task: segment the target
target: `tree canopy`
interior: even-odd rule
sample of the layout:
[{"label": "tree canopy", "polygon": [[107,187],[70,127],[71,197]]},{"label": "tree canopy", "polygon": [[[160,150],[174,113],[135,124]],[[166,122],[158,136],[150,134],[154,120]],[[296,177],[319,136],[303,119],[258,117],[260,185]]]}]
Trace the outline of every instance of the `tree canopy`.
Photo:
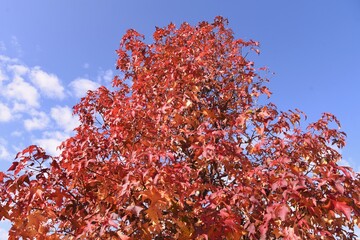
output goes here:
[{"label": "tree canopy", "polygon": [[281,111],[265,98],[272,96],[266,85],[267,79],[263,77],[265,69],[256,69],[253,62],[246,58],[248,52],[258,53],[258,42],[236,39],[225,18],[217,17],[212,23],[202,22],[195,26],[184,23],[178,28],[173,24],[155,30],[152,44],[146,43],[143,36],[134,30],[128,30],[121,40],[116,65],[120,73],[113,80],[113,88],[102,87],[88,93],[74,108],[74,113],[78,115],[81,123],[75,130],[75,134],[60,145],[60,156],[48,156],[41,147],[33,145],[20,152],[7,172],[0,172],[0,218],[10,220],[12,224],[9,234],[10,239],[250,239],[354,239],[354,226],[360,222],[360,177],[351,168],[339,165],[342,156],[337,150],[345,145],[345,134],[339,130],[340,124],[333,114],[324,113],[318,121],[302,126],[306,115],[299,110]]}]

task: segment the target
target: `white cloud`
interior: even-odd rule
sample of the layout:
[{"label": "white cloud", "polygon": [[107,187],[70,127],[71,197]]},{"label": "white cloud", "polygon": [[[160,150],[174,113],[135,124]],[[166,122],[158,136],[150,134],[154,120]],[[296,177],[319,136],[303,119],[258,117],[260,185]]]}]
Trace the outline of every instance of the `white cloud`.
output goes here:
[{"label": "white cloud", "polygon": [[28,119],[24,120],[24,125],[25,129],[29,131],[39,129],[39,130],[44,129],[48,126],[49,122],[49,119],[47,115],[43,112],[34,112],[32,115],[34,116],[30,119]]},{"label": "white cloud", "polygon": [[8,70],[13,72],[15,75],[20,76],[24,75],[25,74],[29,71],[28,67],[27,67],[23,65],[17,64],[13,64],[15,65],[8,65],[7,68]]},{"label": "white cloud", "polygon": [[67,132],[69,132],[79,125],[79,122],[77,116],[73,116],[72,111],[72,109],[67,106],[63,107],[57,106],[58,107],[53,107],[50,114],[53,119],[54,119],[58,126],[65,130]]},{"label": "white cloud", "polygon": [[71,89],[73,93],[76,97],[80,98],[85,96],[88,90],[93,90],[97,89],[100,85],[97,83],[88,79],[80,78],[78,78],[71,82],[69,85],[72,89]]},{"label": "white cloud", "polygon": [[15,112],[27,112],[25,111],[29,110],[29,108],[26,104],[17,102],[18,101],[14,101],[13,104],[12,111]]},{"label": "white cloud", "polygon": [[61,143],[62,141],[55,138],[43,138],[41,139],[36,139],[35,142],[37,145],[45,149],[46,153],[51,155],[53,156],[57,156],[61,153],[60,152],[57,148]]},{"label": "white cloud", "polygon": [[61,84],[61,83],[59,79],[56,75],[52,74],[50,74],[42,70],[41,70],[39,66],[35,66],[31,71],[30,74],[30,78],[34,85],[39,88],[42,93],[46,96],[52,98],[57,98],[61,99],[65,96],[64,92],[64,88]]},{"label": "white cloud", "polygon": [[5,69],[4,69],[6,66],[6,57],[2,55],[0,55],[0,87],[1,87],[2,82],[8,79],[8,77],[5,73]]},{"label": "white cloud", "polygon": [[10,157],[10,153],[8,151],[4,146],[0,145],[0,160],[8,160]]},{"label": "white cloud", "polygon": [[63,141],[69,137],[69,136],[63,133],[58,131],[53,131],[55,132],[45,132],[43,133],[43,137],[34,141],[37,145],[45,149],[45,151],[49,154],[56,156],[60,154],[60,150],[56,148],[63,142],[61,141]]},{"label": "white cloud", "polygon": [[10,109],[4,104],[0,102],[0,122],[5,122],[9,121],[12,117],[12,115]]},{"label": "white cloud", "polygon": [[4,88],[4,93],[3,91],[4,96],[9,98],[13,100],[17,100],[24,103],[29,106],[34,107],[38,107],[39,105],[38,101],[39,95],[36,89],[32,85],[27,82],[25,82],[23,78],[19,76],[14,76],[14,77],[11,83],[10,83],[5,87]]},{"label": "white cloud", "polygon": [[0,61],[6,63],[17,63],[19,60],[16,58],[11,58],[7,56],[3,55],[0,55]]},{"label": "white cloud", "polygon": [[105,71],[102,77],[105,81],[105,82],[109,83],[112,82],[113,78],[113,71],[110,69],[109,69]]},{"label": "white cloud", "polygon": [[0,87],[3,80],[4,81],[8,79],[7,75],[5,75],[5,74],[1,68],[0,69]]},{"label": "white cloud", "polygon": [[0,139],[0,160],[11,160],[10,157],[11,159],[11,154],[9,152],[6,147],[6,141],[1,138]]}]

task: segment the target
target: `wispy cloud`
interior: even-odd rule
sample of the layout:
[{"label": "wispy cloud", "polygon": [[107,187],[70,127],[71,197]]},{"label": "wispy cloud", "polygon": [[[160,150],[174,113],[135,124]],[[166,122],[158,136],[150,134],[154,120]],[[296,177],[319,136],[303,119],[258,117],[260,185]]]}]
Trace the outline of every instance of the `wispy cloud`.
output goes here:
[{"label": "wispy cloud", "polygon": [[58,147],[61,143],[63,141],[69,137],[69,135],[59,131],[47,131],[43,133],[42,137],[34,140],[34,143],[41,147],[45,149],[47,153],[52,155],[54,156],[58,156],[60,153]]},{"label": "wispy cloud", "polygon": [[4,72],[0,67],[0,88],[1,86],[3,81],[7,80],[8,76],[7,78],[7,74],[6,76]]},{"label": "wispy cloud", "polygon": [[0,100],[0,122],[7,122],[11,120],[12,116],[12,114],[10,108],[6,105],[2,103],[1,102]]},{"label": "wispy cloud", "polygon": [[16,76],[22,76],[29,72],[29,68],[27,66],[19,64],[9,64],[8,66],[7,64],[7,69],[12,72]]},{"label": "wispy cloud", "polygon": [[88,79],[82,78],[77,78],[70,83],[69,86],[71,89],[73,95],[79,98],[84,97],[86,94],[88,90],[93,90],[97,89],[100,85],[100,84],[95,82]]},{"label": "wispy cloud", "polygon": [[98,77],[98,82],[102,82],[103,81],[107,84],[111,83],[113,79],[114,75],[113,71],[111,69],[107,69],[109,70],[101,71],[99,72]]},{"label": "wispy cloud", "polygon": [[9,152],[5,146],[0,143],[0,160],[8,160],[12,157],[11,156]]},{"label": "wispy cloud", "polygon": [[25,81],[21,76],[15,75],[13,79],[9,84],[4,87],[3,94],[6,97],[11,100],[17,101],[21,103],[25,103],[27,106],[32,107],[39,107],[39,94],[36,88],[29,83]]},{"label": "wispy cloud", "polygon": [[48,116],[45,112],[41,112],[35,111],[30,115],[34,116],[30,119],[28,119],[24,120],[24,125],[25,129],[29,131],[36,130],[41,130],[47,128],[48,124],[49,124],[50,120]]},{"label": "wispy cloud", "polygon": [[18,64],[18,60],[2,55],[0,57],[0,79],[1,85],[0,95],[2,95],[9,101],[14,101],[18,103],[26,104],[28,108],[29,107],[38,107],[39,94],[35,87],[26,81],[25,75],[29,72],[29,68],[24,65]]},{"label": "wispy cloud", "polygon": [[7,161],[11,160],[11,154],[9,150],[8,149],[7,145],[7,141],[3,138],[0,137],[0,161],[4,161],[3,160]]},{"label": "wispy cloud", "polygon": [[61,99],[65,97],[64,88],[61,83],[61,82],[57,76],[53,74],[48,73],[44,71],[38,66],[37,66],[32,69],[31,70],[30,74],[30,78],[33,84],[46,96],[50,98],[57,98]]},{"label": "wispy cloud", "polygon": [[4,64],[5,63],[17,63],[19,60],[16,58],[12,58],[4,55],[0,55],[0,63]]},{"label": "wispy cloud", "polygon": [[55,106],[57,107],[53,107],[50,112],[51,118],[56,122],[59,127],[67,132],[71,132],[74,128],[78,126],[80,122],[78,121],[78,117],[73,115],[72,113],[72,109],[70,107],[66,106],[63,107],[59,106]]}]

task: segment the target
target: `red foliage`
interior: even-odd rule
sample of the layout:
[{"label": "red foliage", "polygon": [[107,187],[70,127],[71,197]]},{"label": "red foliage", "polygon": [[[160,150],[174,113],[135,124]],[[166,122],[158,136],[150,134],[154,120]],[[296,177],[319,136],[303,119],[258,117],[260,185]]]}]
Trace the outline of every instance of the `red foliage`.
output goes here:
[{"label": "red foliage", "polygon": [[0,217],[11,221],[10,239],[134,239],[322,239],[353,239],[354,224],[359,224],[360,178],[349,168],[336,164],[342,157],[332,146],[343,147],[345,134],[331,127],[332,122],[339,124],[334,116],[327,113],[318,121],[309,125],[306,129],[299,126],[303,118],[300,111],[279,112],[274,104],[257,104],[259,96],[271,96],[263,78],[256,72],[253,63],[244,58],[241,52],[257,50],[258,42],[235,39],[224,18],[218,17],[211,23],[203,22],[194,27],[184,22],[178,29],[172,24],[164,28],[157,28],[154,34],[154,43],[148,45],[143,40],[143,36],[130,29],[121,40],[116,67],[123,73],[113,79],[114,91],[102,87],[89,93],[74,108],[74,112],[80,116],[81,124],[76,130],[76,134],[62,143],[60,157],[50,157],[39,147],[31,146],[18,154],[17,159],[6,173],[0,173],[1,206]]}]

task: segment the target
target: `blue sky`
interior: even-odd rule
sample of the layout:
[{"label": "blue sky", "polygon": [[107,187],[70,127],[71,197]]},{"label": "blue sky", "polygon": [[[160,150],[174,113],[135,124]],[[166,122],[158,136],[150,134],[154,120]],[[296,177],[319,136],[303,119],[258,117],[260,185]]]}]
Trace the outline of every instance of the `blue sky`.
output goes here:
[{"label": "blue sky", "polygon": [[302,1],[269,0],[255,1],[207,1],[201,0],[163,1],[77,0],[48,1],[42,0],[0,0],[0,170],[7,170],[15,153],[30,144],[40,144],[53,154],[56,145],[72,134],[71,130],[77,123],[76,117],[71,116],[71,108],[88,89],[92,89],[100,85],[108,85],[115,72],[116,51],[120,39],[127,29],[133,28],[144,34],[150,43],[155,26],[164,26],[171,22],[178,25],[185,21],[194,24],[203,20],[212,21],[217,14],[229,18],[231,27],[238,38],[253,39],[261,43],[261,55],[252,57],[257,66],[267,66],[274,73],[268,86],[273,93],[271,100],[282,110],[298,108],[306,113],[309,121],[317,120],[322,112],[333,112],[342,123],[342,130],[348,134],[347,145],[342,151],[345,162],[360,172],[360,93],[360,0],[338,1],[334,0]]}]

